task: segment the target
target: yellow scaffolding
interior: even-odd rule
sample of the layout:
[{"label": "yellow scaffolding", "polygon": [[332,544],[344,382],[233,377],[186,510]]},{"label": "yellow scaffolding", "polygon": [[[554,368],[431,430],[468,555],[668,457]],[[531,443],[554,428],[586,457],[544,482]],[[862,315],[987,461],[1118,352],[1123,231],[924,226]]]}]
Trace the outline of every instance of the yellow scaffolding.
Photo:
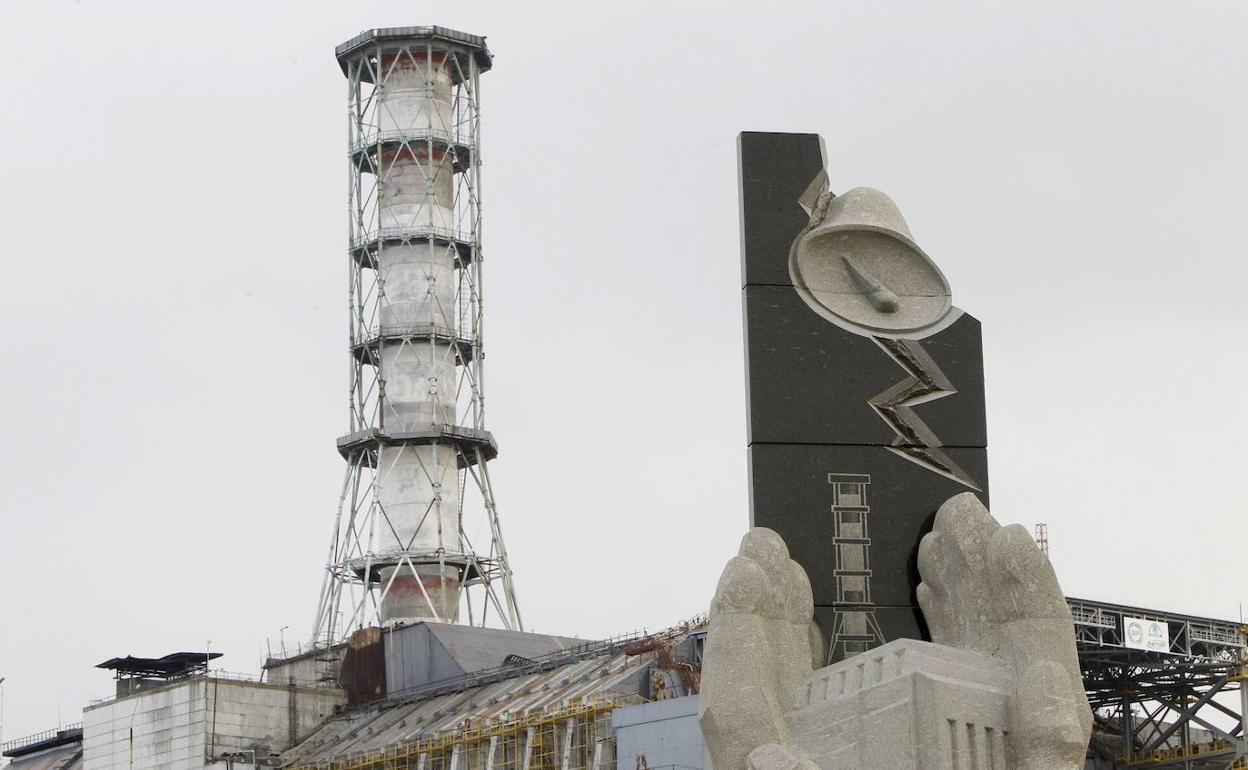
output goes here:
[{"label": "yellow scaffolding", "polygon": [[616,770],[616,748],[609,717],[618,704],[608,701],[594,701],[528,714],[504,722],[456,731],[429,738],[396,745],[379,751],[346,758],[293,766],[293,770]]},{"label": "yellow scaffolding", "polygon": [[[1129,759],[1124,753],[1118,753],[1117,758],[1121,761],[1126,762],[1133,767],[1137,767],[1175,762],[1179,760],[1196,759],[1216,754],[1225,755],[1232,754],[1237,748],[1237,742],[1225,740],[1217,740],[1206,743],[1196,743],[1185,746],[1180,746],[1155,750],[1143,756],[1136,756]],[[1241,767],[1243,763],[1239,761],[1232,767]]]}]

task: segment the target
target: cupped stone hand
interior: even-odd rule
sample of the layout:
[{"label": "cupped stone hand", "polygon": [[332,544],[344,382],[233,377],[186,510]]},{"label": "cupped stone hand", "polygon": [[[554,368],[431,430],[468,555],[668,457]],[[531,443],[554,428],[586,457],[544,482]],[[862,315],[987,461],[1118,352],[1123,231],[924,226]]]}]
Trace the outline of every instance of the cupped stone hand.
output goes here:
[{"label": "cupped stone hand", "polygon": [[[918,598],[936,645],[960,649],[957,665],[979,667],[1007,680],[1003,715],[1004,759],[1009,770],[1074,770],[1082,766],[1092,721],[1078,668],[1071,617],[1051,566],[1022,526],[1001,527],[972,493],[952,497],[938,510],[933,529],[920,544]],[[827,688],[831,672],[845,663],[815,672],[822,646],[812,620],[814,606],[806,573],[790,559],[783,540],[771,530],[756,527],[744,537],[738,554],[724,568],[710,609],[699,715],[714,770],[829,770],[843,767],[876,770],[869,757],[891,756],[919,757],[917,749],[858,746],[824,753],[811,749],[836,740],[869,741],[874,733],[860,724],[871,719],[866,696],[836,700],[837,708],[862,712],[831,715],[838,726],[812,725],[809,716],[795,719],[802,696],[807,704],[816,682]],[[941,764],[952,767],[962,764],[957,742],[946,747]],[[915,728],[913,741],[935,740],[932,735]],[[974,743],[963,758],[975,767]],[[905,651],[899,649],[892,658],[900,662]],[[890,770],[906,763],[888,762]]]},{"label": "cupped stone hand", "polygon": [[1012,768],[1082,768],[1093,720],[1085,694],[1075,646],[1072,616],[1052,567],[1025,528],[1018,524],[1002,527],[972,493],[963,493],[947,501],[938,511],[933,529],[920,543],[918,562],[922,581],[916,593],[935,644],[970,650],[998,658],[1014,676],[1009,741]]},{"label": "cupped stone hand", "polygon": [[815,668],[811,639],[813,600],[806,572],[791,558],[781,537],[769,528],[754,528],[744,536],[737,556],[729,560],[720,577],[709,614],[707,644],[704,656],[699,716],[714,770],[744,770],[749,756],[775,753],[767,767],[777,767],[794,758],[785,747],[792,743],[786,712],[792,707],[796,690]]}]

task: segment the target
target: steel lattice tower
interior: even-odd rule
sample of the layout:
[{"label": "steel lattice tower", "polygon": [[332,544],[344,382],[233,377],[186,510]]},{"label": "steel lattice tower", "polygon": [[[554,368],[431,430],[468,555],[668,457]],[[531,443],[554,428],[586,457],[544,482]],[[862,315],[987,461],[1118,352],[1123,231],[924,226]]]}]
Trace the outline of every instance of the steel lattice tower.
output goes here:
[{"label": "steel lattice tower", "polygon": [[335,49],[348,85],[350,192],[350,431],[337,444],[348,464],[315,623],[314,642],[331,645],[363,626],[430,620],[498,625],[522,628],[487,468],[498,447],[484,423],[479,77],[493,63],[484,38],[438,27],[404,27],[368,30]]}]

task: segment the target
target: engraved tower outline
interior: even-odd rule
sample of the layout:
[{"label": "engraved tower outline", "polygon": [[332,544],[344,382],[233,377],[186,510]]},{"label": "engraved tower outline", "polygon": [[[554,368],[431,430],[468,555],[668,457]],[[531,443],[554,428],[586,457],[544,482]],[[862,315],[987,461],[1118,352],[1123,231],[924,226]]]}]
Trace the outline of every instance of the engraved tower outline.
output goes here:
[{"label": "engraved tower outline", "polygon": [[828,654],[828,661],[847,658],[885,642],[877,621],[870,590],[870,541],[868,525],[870,509],[867,493],[872,478],[867,474],[829,473],[826,478],[832,489],[834,576],[836,581],[833,632]]}]

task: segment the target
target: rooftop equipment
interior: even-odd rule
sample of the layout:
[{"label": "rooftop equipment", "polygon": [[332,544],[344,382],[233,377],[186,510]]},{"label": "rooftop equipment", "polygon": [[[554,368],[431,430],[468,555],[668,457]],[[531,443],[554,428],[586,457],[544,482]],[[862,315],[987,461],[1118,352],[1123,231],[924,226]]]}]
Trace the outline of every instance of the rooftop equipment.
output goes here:
[{"label": "rooftop equipment", "polygon": [[192,676],[207,673],[209,661],[220,658],[223,653],[213,652],[176,652],[157,658],[127,657],[115,657],[98,664],[96,668],[112,670],[117,681],[116,692],[119,697],[150,687],[162,685]]},{"label": "rooftop equipment", "polygon": [[221,657],[223,653],[207,652],[176,652],[157,658],[143,658],[131,656],[112,658],[96,666],[97,668],[113,670],[117,679],[139,677],[172,680],[207,671],[208,662]]}]

